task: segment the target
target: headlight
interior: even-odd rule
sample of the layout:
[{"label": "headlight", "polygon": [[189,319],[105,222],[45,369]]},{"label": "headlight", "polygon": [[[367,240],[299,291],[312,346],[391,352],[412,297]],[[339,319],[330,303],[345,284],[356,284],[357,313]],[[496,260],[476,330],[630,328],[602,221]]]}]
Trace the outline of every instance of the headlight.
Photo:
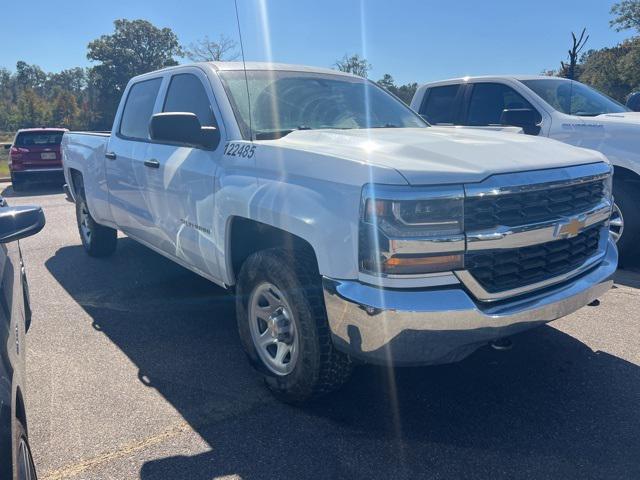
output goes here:
[{"label": "headlight", "polygon": [[420,188],[367,185],[363,191],[363,197],[360,230],[360,270],[368,274],[381,275],[416,275],[455,270],[463,268],[464,236],[463,213],[464,191],[462,186],[451,186],[431,188]]}]

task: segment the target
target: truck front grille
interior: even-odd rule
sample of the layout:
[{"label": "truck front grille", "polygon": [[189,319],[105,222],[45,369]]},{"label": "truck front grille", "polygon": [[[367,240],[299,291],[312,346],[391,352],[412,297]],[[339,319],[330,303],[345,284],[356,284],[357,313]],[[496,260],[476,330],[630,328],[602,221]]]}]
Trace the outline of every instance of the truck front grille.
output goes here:
[{"label": "truck front grille", "polygon": [[557,219],[563,217],[570,216],[586,211],[601,202],[604,194],[605,188],[604,180],[596,180],[591,182],[561,187],[538,190],[527,192],[472,197],[465,200],[465,227],[468,231],[492,229],[501,226],[512,227]]},{"label": "truck front grille", "polygon": [[490,250],[467,253],[465,259],[466,268],[488,293],[492,293],[505,291],[540,282],[559,276],[577,269],[597,253],[602,229],[600,225],[591,228],[570,239],[564,239],[526,247],[503,250]]}]

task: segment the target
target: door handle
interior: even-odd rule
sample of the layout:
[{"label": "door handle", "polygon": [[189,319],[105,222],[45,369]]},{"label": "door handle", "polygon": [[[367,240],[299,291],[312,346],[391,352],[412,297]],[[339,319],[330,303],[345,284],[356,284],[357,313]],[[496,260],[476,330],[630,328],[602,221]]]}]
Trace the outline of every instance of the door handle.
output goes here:
[{"label": "door handle", "polygon": [[160,164],[160,163],[158,160],[154,159],[144,160],[144,165],[151,168],[159,168]]},{"label": "door handle", "polygon": [[110,160],[114,160],[118,157],[117,156],[115,152],[106,152],[105,155],[106,158]]}]

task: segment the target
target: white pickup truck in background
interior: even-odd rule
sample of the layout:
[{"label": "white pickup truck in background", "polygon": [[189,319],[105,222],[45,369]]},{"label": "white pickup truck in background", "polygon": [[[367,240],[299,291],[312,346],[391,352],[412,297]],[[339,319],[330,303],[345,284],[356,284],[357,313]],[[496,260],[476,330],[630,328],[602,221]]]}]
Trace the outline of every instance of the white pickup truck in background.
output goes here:
[{"label": "white pickup truck in background", "polygon": [[484,344],[562,317],[593,301],[610,289],[618,254],[607,230],[612,209],[610,166],[603,154],[532,136],[431,127],[404,104],[368,80],[335,71],[288,65],[248,63],[244,72],[240,63],[204,63],[165,69],[131,79],[124,93],[110,134],[65,132],[62,147],[68,194],[74,199],[81,241],[90,255],[105,256],[115,253],[118,231],[235,293],[238,328],[246,353],[278,397],[295,403],[335,389],[346,381],[355,361],[398,365],[437,364],[460,360]]},{"label": "white pickup truck in background", "polygon": [[433,125],[452,125],[476,128],[494,128],[499,125],[522,127],[525,134],[552,138],[576,146],[593,149],[605,154],[614,167],[614,196],[617,206],[611,222],[612,235],[618,240],[621,264],[639,263],[640,256],[640,113],[631,112],[628,108],[580,82],[548,76],[483,76],[461,78],[428,83],[418,88],[410,106]]}]

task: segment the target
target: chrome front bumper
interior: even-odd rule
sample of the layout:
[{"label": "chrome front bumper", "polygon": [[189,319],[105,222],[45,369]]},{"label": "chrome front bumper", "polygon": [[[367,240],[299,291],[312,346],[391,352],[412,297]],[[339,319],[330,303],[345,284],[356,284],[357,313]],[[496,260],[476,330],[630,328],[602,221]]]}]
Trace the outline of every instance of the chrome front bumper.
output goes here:
[{"label": "chrome front bumper", "polygon": [[489,341],[517,333],[568,315],[603,295],[613,284],[612,277],[617,267],[617,251],[613,242],[609,240],[606,255],[600,263],[580,276],[553,287],[496,303],[483,303],[475,301],[460,284],[430,289],[384,289],[354,281],[323,279],[324,297],[334,344],[338,349],[366,362],[381,364],[408,365],[451,363],[462,359]]}]

